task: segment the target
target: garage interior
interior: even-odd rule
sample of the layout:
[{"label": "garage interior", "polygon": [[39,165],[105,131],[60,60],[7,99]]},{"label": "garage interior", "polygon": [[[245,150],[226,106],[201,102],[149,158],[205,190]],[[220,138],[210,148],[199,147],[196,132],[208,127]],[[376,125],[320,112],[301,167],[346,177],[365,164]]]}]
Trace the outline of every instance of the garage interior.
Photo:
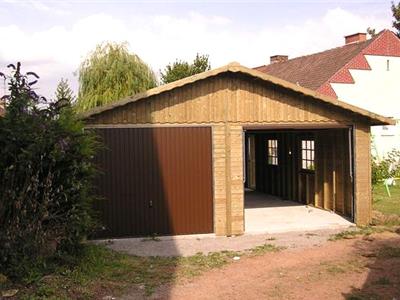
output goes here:
[{"label": "garage interior", "polygon": [[247,128],[245,132],[245,197],[245,232],[249,233],[266,231],[271,232],[331,228],[335,226],[350,226],[354,220],[352,168],[352,136],[350,128],[289,129]]}]

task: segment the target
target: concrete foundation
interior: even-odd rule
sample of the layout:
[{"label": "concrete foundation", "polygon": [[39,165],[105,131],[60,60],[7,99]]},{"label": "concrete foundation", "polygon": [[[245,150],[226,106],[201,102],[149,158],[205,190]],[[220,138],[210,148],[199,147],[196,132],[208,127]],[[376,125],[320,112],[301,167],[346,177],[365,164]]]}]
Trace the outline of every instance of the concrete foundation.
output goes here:
[{"label": "concrete foundation", "polygon": [[293,231],[302,231],[326,229],[334,229],[345,228],[354,225],[352,222],[341,216],[332,212],[308,206],[292,201],[286,201],[276,197],[253,191],[246,191],[245,196],[245,233],[275,233]]}]

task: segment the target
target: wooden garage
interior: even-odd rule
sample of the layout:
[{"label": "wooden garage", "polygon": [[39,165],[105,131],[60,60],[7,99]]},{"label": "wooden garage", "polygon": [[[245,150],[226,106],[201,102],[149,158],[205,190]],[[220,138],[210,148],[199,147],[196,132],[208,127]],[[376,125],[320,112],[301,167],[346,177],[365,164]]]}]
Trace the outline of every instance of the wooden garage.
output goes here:
[{"label": "wooden garage", "polygon": [[[252,184],[255,189],[337,212],[349,216],[359,225],[370,223],[371,214],[370,125],[394,124],[392,120],[254,70],[233,63],[224,67],[206,72],[168,84],[88,112],[83,116],[89,128],[94,128],[103,139],[106,146],[96,159],[102,171],[97,182],[98,192],[104,199],[99,205],[105,227],[102,237],[135,236],[153,234],[178,234],[214,232],[218,235],[242,234],[244,230],[244,187]],[[278,160],[279,167],[271,166]]]}]

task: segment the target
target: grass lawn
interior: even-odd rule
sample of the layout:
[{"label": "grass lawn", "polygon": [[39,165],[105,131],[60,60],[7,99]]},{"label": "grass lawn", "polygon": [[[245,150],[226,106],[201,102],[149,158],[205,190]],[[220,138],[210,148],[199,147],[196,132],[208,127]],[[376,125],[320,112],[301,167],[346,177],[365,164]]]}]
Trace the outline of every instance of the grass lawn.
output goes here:
[{"label": "grass lawn", "polygon": [[391,197],[388,196],[386,192],[385,186],[381,183],[373,187],[373,208],[378,211],[386,215],[394,214],[400,216],[400,183],[398,180],[398,185],[390,187]]},{"label": "grass lawn", "polygon": [[106,296],[117,296],[129,289],[139,289],[146,295],[152,294],[155,288],[163,284],[197,276],[208,270],[221,267],[233,261],[234,256],[255,256],[270,252],[278,251],[282,248],[267,244],[242,252],[225,251],[213,253],[207,255],[199,254],[189,257],[138,257],[115,252],[102,246],[88,244],[84,249],[77,262],[72,266],[59,266],[55,268],[45,276],[36,279],[29,283],[12,284],[4,280],[0,280],[0,300],[2,291],[19,290],[15,299],[97,299]]}]

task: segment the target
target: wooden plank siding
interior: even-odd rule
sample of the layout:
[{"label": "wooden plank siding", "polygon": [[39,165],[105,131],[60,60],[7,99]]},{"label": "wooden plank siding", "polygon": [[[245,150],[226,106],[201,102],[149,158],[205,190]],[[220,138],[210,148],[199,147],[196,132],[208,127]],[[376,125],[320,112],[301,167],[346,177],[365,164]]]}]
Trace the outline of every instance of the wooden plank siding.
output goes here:
[{"label": "wooden plank siding", "polygon": [[354,134],[355,146],[354,152],[355,160],[354,164],[355,178],[355,196],[356,200],[355,207],[355,211],[356,223],[359,225],[365,225],[370,223],[372,210],[371,183],[371,163],[370,165],[371,158],[370,127],[360,123],[355,126]]},{"label": "wooden plank siding", "polygon": [[[344,129],[332,129],[317,131],[315,135],[316,150],[315,177],[315,185],[316,189],[315,200],[315,206],[331,210],[339,214],[351,217],[352,213],[351,207],[352,205],[352,194],[351,171],[349,167],[344,167],[350,165],[349,146],[349,141],[348,130]],[[346,210],[346,206],[351,209]]]},{"label": "wooden plank siding", "polygon": [[[87,119],[88,126],[135,126],[139,127],[164,126],[184,127],[189,126],[212,126],[214,211],[214,232],[218,235],[242,234],[244,229],[243,204],[243,144],[242,136],[243,128],[250,125],[259,126],[268,125],[285,126],[312,125],[321,128],[338,125],[355,126],[356,175],[355,173],[357,204],[356,222],[360,224],[367,223],[370,219],[371,200],[369,175],[369,126],[366,118],[330,104],[294,92],[264,81],[237,74],[223,73],[215,77],[211,77],[133,102],[104,111]],[[332,196],[333,190],[329,183],[324,184],[324,178],[331,176],[330,170],[335,169],[340,173],[349,172],[348,157],[344,148],[349,145],[341,145],[332,153],[328,152],[321,157],[316,158],[324,167],[316,171],[315,182],[315,205],[333,209],[333,200]],[[298,194],[298,185],[292,183],[297,182],[296,168],[287,164],[279,177],[275,188],[288,198]],[[335,181],[342,187],[336,193],[335,210],[346,215],[352,212],[352,205],[341,199],[351,193],[351,184],[344,178],[338,178],[336,173]],[[336,146],[332,139],[342,139],[345,133],[333,137],[321,132],[319,138],[328,150],[327,145]],[[289,146],[293,142],[293,137],[287,136],[281,141]],[[328,159],[333,156],[338,158],[333,162]],[[287,182],[281,178],[288,176]],[[344,153],[341,157],[336,153]],[[334,182],[332,177],[328,182]]]},{"label": "wooden plank siding", "polygon": [[353,122],[354,116],[348,112],[342,111],[338,108],[309,99],[305,96],[300,97],[291,92],[286,91],[281,88],[254,80],[251,85],[245,78],[232,77],[225,75],[212,79],[208,79],[161,94],[106,111],[89,119],[90,124],[186,124],[219,123],[227,122],[245,124],[282,123],[301,123],[305,122],[312,123],[318,122],[325,123],[337,122],[342,123]]}]

